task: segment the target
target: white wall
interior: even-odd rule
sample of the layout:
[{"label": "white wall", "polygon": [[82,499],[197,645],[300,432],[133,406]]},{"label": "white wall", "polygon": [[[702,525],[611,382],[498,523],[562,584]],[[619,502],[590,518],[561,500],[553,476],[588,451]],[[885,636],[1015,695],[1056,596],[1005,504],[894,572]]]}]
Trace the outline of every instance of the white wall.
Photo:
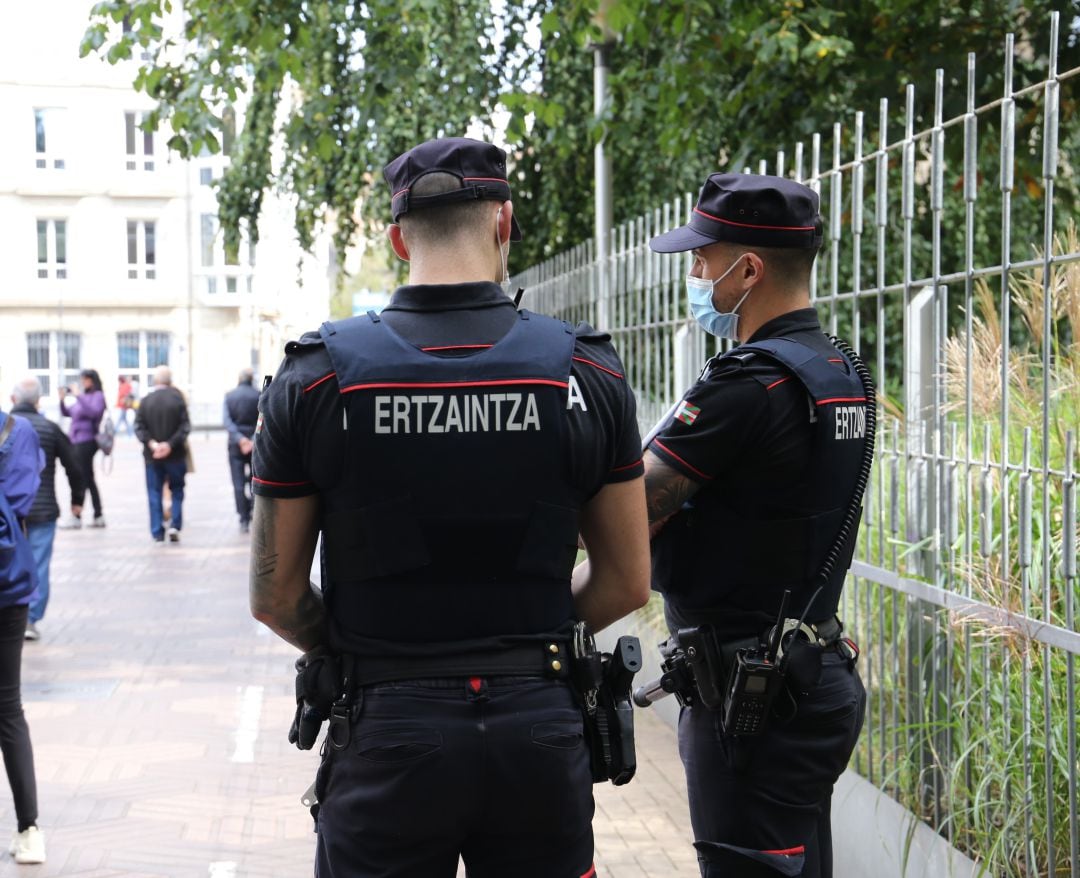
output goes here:
[{"label": "white wall", "polygon": [[[111,402],[118,372],[117,332],[133,331],[169,332],[171,339],[169,356],[176,384],[187,392],[196,417],[219,419],[222,394],[233,386],[239,368],[253,364],[260,373],[275,370],[285,341],[326,320],[329,297],[325,242],[320,242],[318,257],[302,256],[293,234],[291,212],[281,199],[268,194],[254,269],[247,265],[246,247],[239,266],[224,266],[219,244],[213,267],[203,266],[200,215],[217,213],[214,191],[200,183],[200,170],[208,167],[217,178],[228,159],[220,156],[184,161],[165,152],[166,131],[155,134],[152,171],[143,170],[142,132],[137,132],[136,170],[128,170],[124,112],[148,110],[152,103],[129,87],[138,63],[131,61],[112,66],[94,56],[78,59],[78,45],[88,21],[91,0],[37,0],[4,8],[7,39],[0,55],[0,400],[6,399],[7,389],[27,371],[27,332],[60,331],[81,333],[81,367],[99,370]],[[67,278],[38,278],[37,220],[64,219],[67,224]],[[156,234],[155,279],[128,279],[127,221],[154,221]],[[36,168],[34,108],[63,108],[61,126],[47,118],[47,168]],[[214,277],[218,291],[210,293],[209,277]],[[63,159],[63,170],[53,167],[55,158]],[[226,290],[232,277],[236,292]]]}]

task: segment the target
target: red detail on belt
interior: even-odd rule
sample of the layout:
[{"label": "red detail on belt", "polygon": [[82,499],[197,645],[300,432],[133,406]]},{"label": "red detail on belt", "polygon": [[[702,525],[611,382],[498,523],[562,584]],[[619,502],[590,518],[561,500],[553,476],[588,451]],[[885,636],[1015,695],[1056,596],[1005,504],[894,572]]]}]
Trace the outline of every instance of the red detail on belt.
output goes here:
[{"label": "red detail on belt", "polygon": [[457,345],[433,346],[420,348],[424,352],[429,352],[464,349],[488,349],[492,347],[492,344],[459,344]]},{"label": "red detail on belt", "polygon": [[482,687],[483,683],[482,678],[478,677],[471,677],[469,680],[469,684],[472,689],[474,693],[479,693]]},{"label": "red detail on belt", "polygon": [[786,856],[805,855],[805,845],[799,845],[799,846],[786,849],[774,850],[767,850],[761,851],[761,853],[775,855]]}]

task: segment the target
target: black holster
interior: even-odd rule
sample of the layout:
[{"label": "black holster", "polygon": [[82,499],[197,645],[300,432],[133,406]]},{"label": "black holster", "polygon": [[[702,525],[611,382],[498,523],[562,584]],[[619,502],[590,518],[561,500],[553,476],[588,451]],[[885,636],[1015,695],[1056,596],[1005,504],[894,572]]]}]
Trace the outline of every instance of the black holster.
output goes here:
[{"label": "black holster", "polygon": [[636,758],[631,691],[633,676],[641,668],[641,650],[639,638],[629,635],[618,638],[613,654],[600,653],[583,623],[577,623],[571,645],[571,679],[582,702],[585,735],[590,751],[590,762],[594,784],[609,780],[616,786],[630,782],[636,771]]}]

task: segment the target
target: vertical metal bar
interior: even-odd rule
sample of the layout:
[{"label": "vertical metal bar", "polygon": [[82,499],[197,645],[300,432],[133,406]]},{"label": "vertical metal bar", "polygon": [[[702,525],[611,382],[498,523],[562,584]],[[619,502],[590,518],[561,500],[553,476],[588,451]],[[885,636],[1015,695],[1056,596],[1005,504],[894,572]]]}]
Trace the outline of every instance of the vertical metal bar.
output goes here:
[{"label": "vertical metal bar", "polygon": [[[1065,450],[1065,475],[1062,488],[1063,499],[1062,520],[1062,565],[1064,580],[1066,626],[1071,631],[1077,631],[1074,605],[1077,582],[1077,517],[1074,469],[1074,433],[1071,429],[1066,435]],[[1080,811],[1078,807],[1077,774],[1077,716],[1075,666],[1075,656],[1071,651],[1066,653],[1066,713],[1069,769],[1068,776],[1069,823],[1071,878],[1080,878]]]},{"label": "vertical metal bar", "polygon": [[785,153],[782,149],[777,152],[776,166],[775,175],[782,178],[785,174]]},{"label": "vertical metal bar", "polygon": [[794,161],[794,179],[798,182],[803,182],[803,168],[804,148],[803,141],[796,142]]},{"label": "vertical metal bar", "polygon": [[[820,195],[820,164],[821,138],[819,133],[815,132],[812,136],[810,178],[807,182],[812,189]],[[819,297],[818,292],[818,266],[821,259],[815,259],[812,266],[809,284],[812,302],[816,302]]]},{"label": "vertical metal bar", "polygon": [[853,344],[860,348],[861,325],[860,316],[861,274],[861,254],[863,223],[864,168],[863,163],[863,114],[860,110],[855,116],[854,151],[854,162],[852,186],[852,276],[853,306],[851,335]]},{"label": "vertical metal bar", "polygon": [[[1053,591],[1053,574],[1051,564],[1051,529],[1050,491],[1051,483],[1051,349],[1055,344],[1053,319],[1056,271],[1052,263],[1054,243],[1054,196],[1058,157],[1059,104],[1057,74],[1059,24],[1059,11],[1051,12],[1049,63],[1044,92],[1043,176],[1044,182],[1043,296],[1042,383],[1042,448],[1041,571],[1043,599],[1042,616],[1044,622],[1051,623],[1051,595]],[[1052,872],[1055,868],[1054,807],[1052,740],[1053,731],[1052,704],[1051,647],[1043,644],[1044,769],[1045,781],[1047,837],[1047,861]],[[1074,761],[1070,766],[1070,772],[1075,774],[1077,767]]]},{"label": "vertical metal bar", "polygon": [[[973,407],[973,335],[975,219],[978,190],[977,138],[978,128],[975,97],[976,55],[972,52],[967,55],[967,80],[966,113],[964,119],[964,171],[965,230],[964,333],[965,344],[964,359],[964,470],[963,503],[965,514],[963,561],[967,574],[964,578],[964,594],[971,597],[972,579],[975,569],[973,543],[975,501],[973,493],[974,466]],[[974,650],[970,626],[964,626],[964,685],[963,703],[968,704],[971,697]],[[960,712],[962,747],[966,748],[971,738],[971,723],[970,710]],[[973,790],[973,759],[967,758],[964,765],[965,789]]]},{"label": "vertical metal bar", "polygon": [[830,251],[830,332],[835,336],[838,332],[838,318],[839,264],[842,221],[842,180],[840,168],[841,136],[841,123],[833,123],[833,166],[830,183],[830,236],[831,242]]},{"label": "vertical metal bar", "polygon": [[[1004,69],[1004,95],[1001,107],[1001,143],[1000,148],[1001,236],[1000,315],[1002,338],[1000,371],[1001,379],[1000,434],[1000,527],[1001,533],[1000,566],[1005,601],[1011,579],[1010,524],[1010,400],[1009,371],[1011,331],[1009,277],[1011,261],[1011,195],[1014,179],[1015,108],[1013,90],[1014,35],[1006,35]],[[1007,646],[1003,646],[1001,663],[1003,735],[1005,751],[1011,746],[1010,657]],[[1007,824],[1010,820],[1013,790],[1006,773],[1002,807],[1002,820]]]},{"label": "vertical metal bar", "polygon": [[[1020,568],[1021,600],[1021,611],[1024,617],[1030,617],[1030,585],[1032,548],[1031,427],[1025,427],[1023,433],[1022,467],[1019,481],[1018,550],[1018,561]],[[1028,874],[1032,874],[1034,865],[1032,798],[1031,721],[1030,648],[1021,651],[1021,743],[1024,779],[1023,801],[1024,823],[1024,857]]]}]

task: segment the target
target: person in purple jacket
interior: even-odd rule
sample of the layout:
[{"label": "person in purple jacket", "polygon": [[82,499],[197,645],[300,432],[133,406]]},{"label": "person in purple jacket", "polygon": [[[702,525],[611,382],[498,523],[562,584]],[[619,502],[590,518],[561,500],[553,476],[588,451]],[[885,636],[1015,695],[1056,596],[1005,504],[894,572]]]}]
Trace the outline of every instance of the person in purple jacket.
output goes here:
[{"label": "person in purple jacket", "polygon": [[[83,483],[89,490],[92,502],[94,515],[91,527],[105,527],[101,496],[94,476],[93,459],[98,450],[96,438],[100,424],[106,410],[106,404],[100,377],[96,370],[86,369],[79,373],[83,391],[69,407],[67,403],[67,395],[72,392],[70,388],[60,388],[60,410],[63,415],[71,418],[69,429],[69,437],[83,476]],[[81,515],[74,517],[59,527],[67,529],[82,527]],[[82,507],[85,496],[84,490],[78,497],[72,496],[72,506]]]}]

